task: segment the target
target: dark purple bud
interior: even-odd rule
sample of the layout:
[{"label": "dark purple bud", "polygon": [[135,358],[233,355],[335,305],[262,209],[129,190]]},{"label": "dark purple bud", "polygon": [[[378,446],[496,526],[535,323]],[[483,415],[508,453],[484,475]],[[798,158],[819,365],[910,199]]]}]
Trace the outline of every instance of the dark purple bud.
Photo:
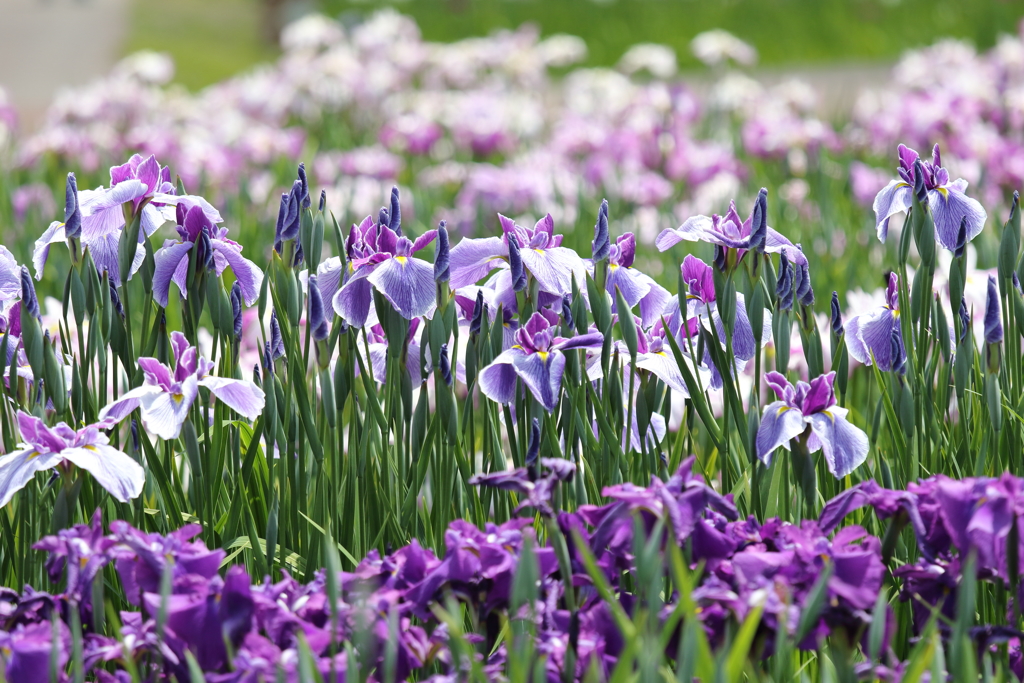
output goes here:
[{"label": "dark purple bud", "polygon": [[484,303],[483,292],[478,290],[473,310],[472,318],[469,330],[470,335],[473,336],[480,334],[484,316],[486,312],[486,306]]},{"label": "dark purple bud", "polygon": [[958,313],[960,321],[960,333],[958,343],[962,343],[967,334],[967,332],[970,326],[971,322],[967,307],[964,299],[962,297],[959,308]]},{"label": "dark purple bud", "polygon": [[39,304],[31,275],[27,267],[23,265],[21,268],[21,311],[38,320],[42,318]]},{"label": "dark purple bud", "polygon": [[285,355],[285,348],[279,322],[275,310],[272,314],[270,326],[271,330],[270,349],[272,354],[271,359],[276,360]]},{"label": "dark purple bud", "polygon": [[435,245],[434,278],[436,282],[447,282],[450,278],[450,257],[449,236],[446,227],[446,223],[443,219],[439,224],[437,232],[437,240]]},{"label": "dark purple bud", "polygon": [[325,211],[326,199],[326,190],[322,190],[320,196],[318,208],[318,212],[322,213]]},{"label": "dark purple bud", "polygon": [[892,360],[892,371],[901,375],[905,375],[907,361],[905,348],[902,336],[901,328],[898,324],[893,326],[890,338],[890,356]]},{"label": "dark purple bud", "polygon": [[562,296],[561,312],[565,325],[570,328],[574,328],[574,321],[571,309],[572,300],[571,299],[571,295],[567,294]]},{"label": "dark purple bud", "polygon": [[242,310],[243,298],[240,283],[236,280],[232,286],[230,294],[230,299],[232,307],[233,323],[233,333],[236,341],[240,341],[242,336]]},{"label": "dark purple bud", "polygon": [[302,190],[300,181],[295,180],[291,190],[287,195],[282,195],[282,206],[279,212],[278,224],[275,242],[276,246],[287,241],[297,239],[299,233],[301,194]]},{"label": "dark purple bud", "polygon": [[301,208],[306,209],[310,208],[311,202],[309,195],[307,178],[304,163],[300,162],[298,166],[298,180],[300,184],[300,193],[299,197]]},{"label": "dark purple bud", "polygon": [[301,243],[297,242],[292,266],[294,269],[300,266],[304,260],[304,254]]},{"label": "dark purple bud", "polygon": [[837,337],[841,337],[844,333],[844,329],[841,312],[839,300],[837,292],[832,292],[831,305],[831,326],[833,334]]},{"label": "dark purple bud", "polygon": [[274,367],[273,362],[274,360],[271,342],[267,341],[265,345],[264,351],[261,358],[264,371],[265,371],[268,376],[272,376],[274,373]]},{"label": "dark purple bud", "polygon": [[728,262],[727,264],[728,249],[720,245],[716,244],[714,248],[714,255],[713,262],[716,268],[721,272],[726,272]]},{"label": "dark purple bud", "polygon": [[388,226],[390,221],[388,209],[385,207],[381,207],[378,216],[378,226]]},{"label": "dark purple bud", "polygon": [[603,260],[608,258],[610,250],[610,242],[608,218],[608,200],[604,199],[600,207],[597,220],[595,227],[595,235],[592,244],[592,257],[595,262]]},{"label": "dark purple bud", "polygon": [[[282,246],[281,234],[287,218],[289,200],[290,194],[282,194],[275,231],[274,246],[274,251],[281,254]],[[178,215],[177,222],[179,226],[183,225],[184,219],[182,204],[179,204],[176,209]]]},{"label": "dark purple bud", "polygon": [[443,380],[447,386],[451,386],[453,382],[452,374],[448,351],[448,344],[446,342],[440,346],[439,361],[439,367]]},{"label": "dark purple bud", "polygon": [[396,185],[391,192],[389,221],[388,225],[398,236],[402,236],[401,227],[401,211],[399,199],[399,190]]},{"label": "dark purple bud", "polygon": [[64,220],[65,228],[65,237],[69,239],[79,237],[81,233],[82,219],[79,203],[77,184],[76,178],[74,173],[68,173],[66,185],[65,206]]},{"label": "dark purple bud", "polygon": [[307,297],[308,301],[307,322],[310,327],[312,338],[316,341],[324,341],[329,335],[329,326],[326,319],[324,306],[316,275],[310,275],[308,281],[308,293]]},{"label": "dark purple bud", "polygon": [[137,420],[133,418],[130,422],[130,433],[134,451],[137,453],[140,451],[140,445]]},{"label": "dark purple bud", "polygon": [[927,190],[925,180],[925,175],[922,163],[920,159],[917,159],[914,163],[914,192],[918,199],[923,205],[927,198]]},{"label": "dark purple bud", "polygon": [[531,481],[536,480],[540,442],[540,426],[537,418],[533,418],[531,425],[530,437],[525,462]]},{"label": "dark purple bud", "polygon": [[792,310],[794,299],[794,278],[793,269],[784,253],[780,253],[780,265],[776,287],[776,293],[778,300],[778,308],[781,310]]},{"label": "dark purple bud", "polygon": [[761,188],[757,197],[752,214],[752,219],[751,232],[749,240],[749,249],[763,254],[767,237],[767,188]]},{"label": "dark purple bud", "polygon": [[115,284],[113,280],[107,279],[111,303],[116,313],[123,319],[125,316],[124,309],[119,297]]},{"label": "dark purple bud", "polygon": [[[262,378],[260,369],[262,364],[256,363],[253,367],[253,382],[262,387]],[[261,352],[261,361],[264,355]]]},{"label": "dark purple bud", "polygon": [[987,344],[995,344],[1000,343],[1003,339],[1003,328],[1001,320],[1000,303],[995,277],[989,276],[988,280],[986,305],[984,323],[984,339]]},{"label": "dark purple bud", "polygon": [[207,270],[213,270],[214,266],[214,255],[212,246],[209,235],[205,229],[200,234],[198,238],[198,243],[196,247],[197,268],[203,267]]},{"label": "dark purple bud", "polygon": [[811,285],[811,283],[807,265],[794,265],[794,271],[796,283],[794,287],[797,299],[802,306],[811,307],[814,303],[814,294]]},{"label": "dark purple bud", "polygon": [[514,233],[508,233],[507,236],[509,248],[509,260],[513,287],[513,291],[519,292],[525,289],[527,284],[527,279],[520,252],[520,246]]},{"label": "dark purple bud", "polygon": [[954,257],[962,257],[965,251],[967,240],[967,216],[965,215],[962,219],[959,227],[953,252]]}]

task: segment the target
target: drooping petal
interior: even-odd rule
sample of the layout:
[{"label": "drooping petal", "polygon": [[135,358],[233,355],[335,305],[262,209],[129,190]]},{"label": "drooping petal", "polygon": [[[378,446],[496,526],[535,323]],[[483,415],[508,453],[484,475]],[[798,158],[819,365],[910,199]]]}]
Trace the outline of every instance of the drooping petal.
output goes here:
[{"label": "drooping petal", "polygon": [[956,248],[958,233],[962,220],[966,216],[966,237],[969,242],[981,232],[987,219],[987,213],[978,201],[966,195],[967,182],[959,179],[946,187],[928,191],[928,203],[936,230],[936,239],[945,249],[952,251]]},{"label": "drooping petal", "polygon": [[800,411],[789,406],[784,401],[777,401],[765,406],[756,439],[757,456],[766,466],[771,464],[772,453],[780,446],[788,449],[790,440],[800,435],[806,428],[804,418]]},{"label": "drooping petal", "polygon": [[585,285],[586,269],[584,262],[573,250],[563,247],[558,247],[547,249],[536,249],[524,247],[520,251],[523,263],[537,281],[541,290],[560,296],[571,293],[573,278],[581,289]]},{"label": "drooping petal", "polygon": [[49,226],[35,242],[33,254],[33,263],[36,280],[41,280],[45,264],[48,258],[48,254],[50,245],[65,242],[65,228],[64,224],[54,220]]},{"label": "drooping petal", "polygon": [[476,239],[464,239],[450,249],[450,288],[455,289],[475,284],[493,269],[507,265],[504,259],[508,259],[508,245],[499,237]]},{"label": "drooping petal", "polygon": [[684,240],[691,241],[702,241],[707,233],[712,229],[713,223],[710,217],[702,215],[697,215],[689,218],[677,228],[673,229],[669,228],[662,231],[655,240],[655,245],[659,251],[665,251]]},{"label": "drooping petal", "polygon": [[[675,358],[670,354],[663,351],[655,353],[638,354],[636,368],[647,370],[663,381],[668,387],[686,397],[690,396],[689,392]],[[685,354],[684,357],[692,370],[693,364]],[[710,381],[710,374],[707,370],[707,380]],[[702,381],[702,386],[706,385]]]},{"label": "drooping petal", "polygon": [[160,387],[148,384],[143,385],[131,390],[107,405],[101,410],[98,417],[100,422],[110,426],[120,422],[140,406],[141,399],[148,395],[161,392]]},{"label": "drooping petal", "polygon": [[877,194],[872,206],[876,216],[876,231],[879,240],[884,243],[887,236],[889,219],[894,215],[908,210],[912,202],[912,187],[902,180],[893,180]]},{"label": "drooping petal", "polygon": [[361,328],[365,326],[370,312],[372,301],[372,286],[367,279],[367,273],[356,272],[336,293],[332,301],[332,306],[337,314],[351,326]]},{"label": "drooping petal", "polygon": [[167,308],[169,299],[169,288],[173,277],[179,265],[194,245],[190,242],[176,242],[168,239],[161,248],[154,253],[154,271],[152,283],[154,300],[161,306]]},{"label": "drooping petal", "polygon": [[549,353],[538,353],[518,355],[513,358],[513,365],[516,372],[537,399],[549,413],[553,412],[558,402],[561,392],[561,381],[566,362],[565,356],[561,352],[553,351]]},{"label": "drooping petal", "polygon": [[340,286],[344,270],[340,257],[331,257],[322,262],[317,269],[317,281],[320,288],[322,298],[324,302],[333,302],[334,296]]},{"label": "drooping petal", "polygon": [[[263,272],[254,262],[241,255],[241,247],[231,242],[217,239],[213,239],[209,241],[214,251],[215,261],[223,258],[231,269],[242,290],[243,297],[247,306],[252,306],[259,297],[263,276]],[[217,271],[219,275],[224,269],[218,264]]]},{"label": "drooping petal", "polygon": [[640,308],[641,322],[644,327],[648,328],[657,322],[666,311],[667,307],[673,296],[668,290],[654,282],[649,276],[642,274],[643,277],[650,281],[651,287],[650,291],[640,300]]},{"label": "drooping petal", "polygon": [[385,297],[403,317],[410,320],[422,316],[430,316],[436,306],[436,293],[432,266],[423,260],[411,257],[398,256],[386,260],[381,264],[368,276],[367,281]]},{"label": "drooping petal", "polygon": [[147,431],[165,440],[173,439],[179,436],[181,428],[198,393],[198,381],[193,375],[181,383],[181,392],[176,394],[162,391],[145,394],[139,398],[143,425]]},{"label": "drooping petal", "polygon": [[604,340],[602,333],[598,332],[592,332],[575,336],[556,343],[556,348],[562,351],[580,349],[599,349],[603,346]]},{"label": "drooping petal", "polygon": [[212,376],[208,376],[198,381],[199,385],[208,388],[215,397],[236,412],[251,420],[255,420],[261,413],[265,404],[265,392],[252,381],[231,379]]},{"label": "drooping petal", "polygon": [[866,433],[846,420],[846,410],[834,405],[829,410],[810,416],[811,429],[820,441],[829,471],[837,478],[845,477],[865,461],[869,450],[869,441]]},{"label": "drooping petal", "polygon": [[142,467],[131,457],[109,445],[98,443],[82,447],[66,449],[60,453],[62,457],[90,473],[94,479],[116,499],[122,503],[135,498],[142,492],[145,481],[145,473]]},{"label": "drooping petal", "polygon": [[848,323],[846,337],[850,354],[859,362],[865,365],[871,365],[872,354],[880,370],[885,371],[891,370],[892,364],[891,343],[893,326],[898,323],[892,311],[887,308],[883,308],[866,316],[857,316]]},{"label": "drooping petal", "polygon": [[109,188],[90,191],[80,191],[79,196],[82,215],[82,240],[87,241],[111,235],[116,236],[125,223],[121,205],[129,201],[133,201],[144,196],[147,191],[146,185],[136,179],[128,179]]},{"label": "drooping petal", "polygon": [[632,310],[650,291],[653,281],[637,269],[619,266],[614,264],[609,264],[607,272],[606,289],[611,294],[613,303],[613,312],[617,312],[615,303],[616,299],[615,295],[616,287],[620,291],[625,302]]},{"label": "drooping petal", "polygon": [[[732,337],[732,348],[734,356],[738,359],[746,361],[752,359],[756,352],[756,345],[751,324],[748,317],[744,298],[741,293],[736,293],[736,315]],[[712,311],[712,315],[720,341],[725,342],[725,325],[716,307]]]},{"label": "drooping petal", "polygon": [[50,454],[40,455],[38,451],[31,447],[16,451],[0,458],[0,507],[4,506],[10,501],[14,494],[28,484],[37,472],[55,467],[61,460],[61,456],[57,454]]},{"label": "drooping petal", "polygon": [[517,374],[512,364],[514,359],[525,354],[520,348],[511,348],[502,352],[486,367],[480,371],[478,378],[480,388],[483,394],[495,402],[503,404],[511,403],[515,398],[515,394]]}]

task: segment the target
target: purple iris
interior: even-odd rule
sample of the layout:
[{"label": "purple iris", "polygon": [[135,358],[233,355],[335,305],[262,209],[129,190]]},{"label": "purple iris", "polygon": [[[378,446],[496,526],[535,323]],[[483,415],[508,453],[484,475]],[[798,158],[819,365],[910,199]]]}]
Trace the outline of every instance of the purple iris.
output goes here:
[{"label": "purple iris", "polygon": [[[635,235],[630,232],[619,237],[609,249],[606,288],[614,300],[616,287],[620,291],[627,305],[631,308],[639,304],[643,327],[650,327],[661,315],[672,296],[665,288],[659,285],[650,277],[633,266],[636,249]],[[587,266],[593,269],[593,261],[589,261]]]},{"label": "purple iris", "polygon": [[[889,275],[884,304],[872,313],[854,317],[846,323],[846,340],[850,354],[862,364],[870,366],[873,358],[880,370],[887,371],[900,368],[905,360],[905,352],[902,342],[902,335],[899,319],[898,275],[894,271]],[[899,344],[893,344],[895,335],[899,336]]]},{"label": "purple iris", "polygon": [[[648,334],[638,327],[638,352],[636,362],[636,368],[650,372],[664,382],[670,388],[688,399],[690,394],[670,346],[666,341],[667,331],[659,319]],[[703,387],[709,386],[712,374],[706,365],[694,363],[685,349],[681,349],[684,361],[691,370],[695,369],[698,382]]]},{"label": "purple iris", "polygon": [[480,387],[484,394],[498,403],[507,404],[515,399],[517,377],[521,379],[550,414],[558,403],[561,392],[561,381],[566,362],[564,351],[575,349],[600,348],[603,343],[603,334],[593,332],[566,339],[555,336],[559,325],[558,315],[547,309],[533,313],[525,326],[516,331],[516,343],[496,357],[493,362],[481,371],[479,377]]},{"label": "purple iris", "polygon": [[846,421],[847,409],[837,406],[834,391],[835,372],[820,376],[809,383],[798,381],[795,387],[781,374],[773,371],[765,375],[766,382],[781,399],[765,406],[756,441],[758,458],[770,466],[773,451],[780,446],[789,450],[790,441],[806,434],[808,453],[823,449],[829,471],[837,478],[845,477],[865,461],[870,446],[866,433]]},{"label": "purple iris", "polygon": [[[708,328],[713,323],[720,340],[724,343],[726,338],[726,329],[717,308],[712,267],[693,255],[687,255],[684,259],[681,269],[682,278],[688,289],[686,318],[698,317]],[[751,324],[747,312],[743,295],[736,293],[736,317],[731,338],[733,354],[738,361],[747,361],[753,358],[757,348]],[[770,326],[770,317],[766,315],[768,325]]]},{"label": "purple iris", "polygon": [[137,360],[145,375],[144,383],[103,408],[100,414],[100,420],[112,425],[120,421],[140,407],[143,426],[151,433],[165,440],[177,438],[192,405],[198,396],[200,387],[205,387],[219,400],[235,411],[251,420],[256,419],[263,410],[265,399],[263,390],[252,381],[224,378],[208,375],[214,366],[212,362],[198,355],[198,349],[191,346],[183,334],[176,331],[170,335],[176,361],[173,369],[154,358],[143,357]]},{"label": "purple iris", "polygon": [[[364,327],[370,313],[373,289],[380,292],[403,317],[410,319],[431,315],[436,305],[436,298],[433,265],[423,260],[414,258],[412,254],[426,247],[436,238],[437,230],[429,230],[414,241],[399,235],[384,222],[376,223],[368,215],[359,225],[353,225],[346,246],[349,259],[349,272],[344,282],[333,296],[332,305],[337,314],[354,327]],[[325,282],[324,290],[329,292],[329,285]]]},{"label": "purple iris", "polygon": [[[899,164],[898,173],[900,177],[893,180],[876,195],[873,206],[876,217],[876,228],[879,241],[886,242],[889,220],[894,215],[907,211],[912,205],[915,182],[920,180],[925,192],[922,202],[926,201],[934,223],[937,241],[947,250],[954,251],[958,245],[958,233],[963,222],[966,228],[966,241],[971,240],[981,232],[987,219],[987,213],[978,201],[965,195],[968,182],[960,177],[951,183],[948,171],[941,166],[938,143],[934,146],[931,161],[920,159],[917,152],[901,144],[898,147]],[[916,168],[921,170],[922,178],[918,180]]]},{"label": "purple iris", "polygon": [[[155,269],[153,280],[153,297],[163,308],[168,305],[170,282],[176,283],[183,298],[187,296],[187,278],[189,266],[188,253],[196,247],[212,250],[215,273],[219,276],[230,266],[247,305],[252,305],[258,297],[263,276],[262,272],[253,262],[241,256],[242,246],[227,238],[227,228],[217,228],[202,206],[189,199],[181,198],[176,207],[177,230],[179,234],[179,240],[166,240],[161,248],[154,253]],[[201,254],[197,257],[204,262],[210,254]]]},{"label": "purple iris", "polygon": [[581,288],[585,281],[586,267],[584,262],[573,250],[561,246],[563,235],[555,235],[553,219],[550,214],[538,221],[532,229],[518,225],[511,219],[499,214],[499,219],[503,232],[503,236],[475,239],[464,239],[450,251],[450,286],[454,289],[475,284],[495,268],[507,268],[510,256],[509,245],[509,236],[514,235],[524,267],[538,283],[540,291],[561,297],[572,292],[573,278]]},{"label": "purple iris", "polygon": [[73,465],[89,472],[98,483],[120,502],[127,502],[141,493],[145,480],[144,470],[135,460],[111,445],[101,430],[109,426],[101,422],[76,431],[63,422],[49,428],[37,417],[18,411],[17,420],[22,440],[17,450],[0,459],[0,507],[6,505],[16,492],[28,484],[37,472]]}]

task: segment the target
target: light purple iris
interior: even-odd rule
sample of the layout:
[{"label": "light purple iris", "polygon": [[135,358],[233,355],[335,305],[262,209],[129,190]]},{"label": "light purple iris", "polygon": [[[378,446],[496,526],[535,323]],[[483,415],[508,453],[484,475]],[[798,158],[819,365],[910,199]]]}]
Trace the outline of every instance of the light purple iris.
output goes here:
[{"label": "light purple iris", "polygon": [[101,430],[111,426],[103,421],[76,431],[63,422],[49,429],[41,419],[18,410],[17,418],[22,440],[17,450],[0,459],[0,507],[6,505],[16,492],[28,484],[37,472],[71,464],[89,472],[98,483],[120,502],[127,502],[141,493],[145,480],[144,470],[135,460],[110,445],[108,440]]},{"label": "light purple iris", "polygon": [[781,399],[765,406],[756,441],[757,455],[766,465],[770,465],[774,450],[781,446],[789,450],[791,441],[807,432],[807,450],[812,453],[822,448],[830,472],[837,478],[845,477],[865,461],[869,448],[867,434],[846,420],[847,410],[836,404],[834,388],[835,372],[820,376],[809,383],[798,381],[795,387],[780,373],[770,372],[765,375],[766,382]]},{"label": "light purple iris", "polygon": [[[690,394],[674,355],[666,340],[667,332],[660,319],[648,334],[638,327],[638,350],[636,368],[648,371],[663,381],[670,388],[688,399]],[[696,372],[696,378],[702,387],[710,386],[711,372],[706,365],[694,363],[685,349],[681,349],[684,361],[691,370]]]},{"label": "light purple iris", "polygon": [[916,151],[900,144],[898,148],[899,164],[898,173],[900,177],[892,181],[876,195],[873,206],[876,217],[876,228],[879,241],[886,242],[889,220],[892,216],[906,211],[912,206],[916,176],[915,166],[921,169],[926,201],[934,223],[937,241],[946,249],[952,251],[957,247],[958,230],[966,218],[966,239],[970,241],[981,232],[987,219],[987,213],[979,202],[965,194],[968,184],[966,180],[959,178],[951,182],[948,171],[941,166],[938,143],[934,146],[931,161],[921,159]]},{"label": "light purple iris", "polygon": [[514,235],[519,248],[522,264],[538,283],[540,291],[561,297],[572,292],[573,278],[581,289],[585,283],[586,264],[573,250],[561,246],[563,236],[553,234],[554,224],[550,213],[538,221],[532,229],[518,225],[511,219],[499,214],[499,219],[503,232],[503,236],[475,239],[464,239],[450,251],[450,286],[454,289],[475,284],[495,268],[507,268],[509,256],[509,235]]},{"label": "light purple iris", "polygon": [[558,403],[561,392],[561,382],[566,362],[564,351],[575,349],[600,348],[604,338],[598,331],[566,339],[555,336],[558,329],[558,315],[547,309],[534,313],[525,326],[516,331],[516,343],[496,357],[493,362],[481,371],[479,377],[480,387],[484,394],[498,403],[509,404],[515,399],[517,377],[521,379],[550,414]]},{"label": "light purple iris", "polygon": [[142,422],[147,431],[165,440],[177,438],[201,387],[205,387],[219,400],[238,413],[251,420],[256,419],[263,410],[265,398],[263,390],[252,381],[224,378],[208,375],[214,366],[212,362],[198,355],[198,350],[191,346],[183,334],[176,331],[171,333],[171,344],[177,361],[173,370],[154,358],[139,358],[138,362],[145,375],[145,382],[102,409],[100,419],[111,424],[121,421],[140,407]]},{"label": "light purple iris", "polygon": [[[227,238],[227,228],[215,226],[202,206],[182,197],[176,208],[176,217],[179,240],[166,240],[161,248],[154,253],[155,269],[153,280],[153,297],[163,307],[168,306],[169,290],[172,281],[177,285],[183,298],[187,296],[188,254],[197,244],[205,250],[207,244],[212,251],[215,271],[218,277],[230,266],[240,287],[247,305],[252,305],[258,297],[263,276],[262,272],[253,262],[241,256],[242,246]],[[205,260],[208,254],[200,254],[199,258]]]},{"label": "light purple iris", "polygon": [[379,291],[404,318],[409,319],[432,315],[436,305],[436,291],[432,264],[411,255],[427,246],[436,238],[437,230],[428,230],[414,241],[399,235],[384,223],[376,223],[368,215],[360,224],[352,226],[346,247],[349,259],[349,272],[347,278],[334,295],[332,302],[335,312],[353,327],[364,327],[370,313],[373,289]]},{"label": "light purple iris", "polygon": [[[712,321],[720,341],[724,344],[726,339],[725,326],[717,308],[715,287],[712,268],[700,259],[688,254],[684,259],[681,269],[682,278],[688,289],[686,318],[698,317],[709,327]],[[751,324],[747,312],[743,295],[736,293],[736,316],[731,339],[733,354],[738,361],[747,361],[753,358],[757,348]],[[766,325],[770,328],[770,316],[766,314]]]},{"label": "light purple iris", "polygon": [[[153,155],[144,159],[136,153],[127,163],[110,168],[111,187],[107,188],[100,187],[94,190],[83,190],[78,193],[81,221],[80,237],[83,247],[87,247],[99,272],[107,272],[118,287],[122,281],[118,259],[118,245],[120,234],[125,225],[123,204],[133,202],[136,212],[141,205],[140,242],[153,233],[165,222],[174,220],[174,206],[182,197],[176,196],[168,167],[161,167]],[[65,223],[54,221],[36,242],[33,257],[36,279],[41,279],[50,245],[66,241]],[[212,223],[218,223],[222,220],[217,210],[201,197],[189,196],[189,200],[203,208]],[[128,278],[140,268],[145,258],[145,249],[140,247],[137,251]]]},{"label": "light purple iris", "polygon": [[[665,288],[657,284],[652,278],[633,266],[636,249],[636,242],[634,234],[630,232],[619,237],[609,250],[606,289],[611,295],[614,303],[616,287],[620,291],[627,305],[632,308],[639,304],[642,323],[645,328],[650,327],[661,315],[672,296]],[[589,270],[593,271],[593,262],[587,259],[586,263]]]},{"label": "light purple iris", "polygon": [[903,359],[893,357],[894,346],[892,342],[894,331],[899,334],[899,316],[898,275],[894,272],[889,275],[884,304],[872,313],[854,317],[846,325],[846,340],[850,354],[859,362],[870,367],[872,363],[872,355],[879,369],[883,371],[891,371],[895,363],[898,367]]}]

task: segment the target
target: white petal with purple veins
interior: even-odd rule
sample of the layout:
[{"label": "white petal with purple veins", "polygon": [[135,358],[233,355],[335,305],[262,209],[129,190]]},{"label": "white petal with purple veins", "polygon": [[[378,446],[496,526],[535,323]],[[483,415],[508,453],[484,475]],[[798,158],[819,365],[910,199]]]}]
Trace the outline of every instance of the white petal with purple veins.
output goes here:
[{"label": "white petal with purple veins", "polygon": [[198,393],[198,380],[193,376],[186,379],[182,384],[181,393],[175,394],[168,392],[149,393],[140,397],[140,405],[143,425],[147,431],[165,440],[173,439],[179,436],[181,428]]},{"label": "white petal with purple veins", "polygon": [[580,289],[585,288],[586,268],[582,259],[572,250],[562,246],[548,249],[523,248],[520,253],[525,267],[537,281],[541,290],[560,296],[571,293],[573,277]]},{"label": "white petal with purple veins", "polygon": [[875,196],[873,207],[876,217],[876,228],[878,239],[884,243],[887,236],[889,219],[894,215],[907,211],[912,204],[913,190],[907,183],[901,180],[893,180]]},{"label": "white petal with purple veins", "polygon": [[955,249],[961,221],[966,217],[966,237],[969,242],[982,231],[987,220],[987,213],[978,201],[964,194],[968,182],[959,179],[945,188],[928,191],[928,202],[935,227],[937,240],[941,246],[950,251]]},{"label": "white petal with purple veins", "polygon": [[525,355],[521,348],[510,348],[500,354],[486,367],[481,370],[478,377],[479,386],[483,394],[495,402],[503,404],[511,403],[515,398],[517,375],[516,371],[512,364],[515,358]]},{"label": "white petal with purple veins", "polygon": [[799,410],[792,408],[782,401],[777,401],[765,406],[756,439],[757,456],[766,466],[771,464],[772,453],[780,446],[789,449],[790,440],[800,435],[806,428],[804,417]]},{"label": "white petal with purple veins", "polygon": [[516,372],[537,399],[550,414],[557,405],[561,392],[561,381],[566,362],[565,356],[558,352],[523,354],[513,358],[513,363]]},{"label": "white petal with purple veins", "polygon": [[[169,290],[172,279],[182,260],[186,258],[193,245],[189,242],[178,242],[171,240],[167,240],[162,247],[154,253],[154,271],[152,283],[153,299],[161,306],[166,308],[169,300]],[[186,290],[182,289],[182,295]]]},{"label": "white petal with purple veins", "polygon": [[[50,245],[64,242],[66,238],[65,235],[65,224],[54,220],[35,243],[33,254],[33,262],[36,280],[42,280],[43,270],[48,257]],[[19,278],[18,295],[20,295],[20,276]]]},{"label": "white petal with purple veins", "polygon": [[82,447],[66,449],[59,454],[62,458],[89,472],[93,478],[117,500],[123,502],[136,498],[142,491],[145,481],[145,473],[142,467],[131,457],[109,445],[103,444],[95,444]]},{"label": "white petal with purple veins", "polygon": [[15,493],[29,483],[37,472],[55,467],[61,460],[60,455],[52,454],[41,455],[34,449],[30,447],[12,453],[0,458],[0,507],[5,506],[11,499]]},{"label": "white petal with purple veins", "polygon": [[830,410],[815,414],[810,417],[811,428],[819,440],[830,472],[837,478],[845,477],[865,461],[869,450],[867,433],[846,421],[846,410],[835,405]]},{"label": "white petal with purple veins", "polygon": [[683,240],[692,241],[701,241],[712,227],[713,223],[709,216],[699,215],[687,219],[679,228],[663,230],[655,240],[655,245],[659,251],[665,251]]},{"label": "white petal with purple veins", "polygon": [[148,395],[161,392],[161,388],[150,384],[145,384],[131,390],[107,405],[101,410],[98,417],[99,421],[112,425],[118,423],[129,415],[140,406],[141,399]]},{"label": "white petal with purple veins", "polygon": [[492,237],[476,239],[463,239],[450,250],[450,288],[455,289],[468,285],[475,284],[493,269],[500,267],[507,267],[508,247],[500,237]]},{"label": "white petal with purple veins", "polygon": [[263,277],[263,272],[255,263],[241,255],[241,248],[231,243],[215,239],[210,241],[216,255],[222,257],[231,268],[236,280],[240,285],[243,297],[247,306],[251,306],[258,299]]},{"label": "white petal with purple veins", "polygon": [[368,282],[382,294],[403,317],[410,320],[422,316],[431,316],[436,306],[436,292],[432,265],[420,259],[409,257],[398,256],[387,260],[380,264],[367,278]]}]

